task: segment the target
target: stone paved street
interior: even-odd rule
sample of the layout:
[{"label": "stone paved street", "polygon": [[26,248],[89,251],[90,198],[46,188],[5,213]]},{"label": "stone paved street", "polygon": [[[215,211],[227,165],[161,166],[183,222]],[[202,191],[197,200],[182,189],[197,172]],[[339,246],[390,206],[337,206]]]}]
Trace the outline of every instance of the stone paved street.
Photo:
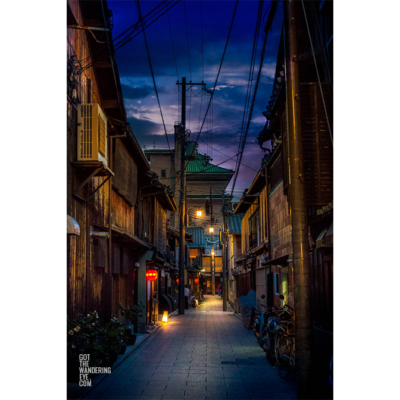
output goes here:
[{"label": "stone paved street", "polygon": [[222,312],[222,300],[218,297],[208,296],[205,302],[196,309],[185,310],[185,315],[172,317],[170,322],[153,335],[88,395],[85,399],[143,399],[166,400],[189,399],[197,400],[238,399],[296,399],[296,390],[293,376],[285,380],[280,379],[276,370],[267,361],[252,332],[245,329],[242,323],[230,312]]}]

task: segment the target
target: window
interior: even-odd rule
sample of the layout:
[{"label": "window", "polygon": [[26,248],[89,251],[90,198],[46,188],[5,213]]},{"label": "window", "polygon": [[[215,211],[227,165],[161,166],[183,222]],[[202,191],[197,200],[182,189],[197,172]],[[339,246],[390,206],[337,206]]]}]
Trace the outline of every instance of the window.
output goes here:
[{"label": "window", "polygon": [[252,248],[258,245],[258,210],[250,217],[249,222],[249,247]]},{"label": "window", "polygon": [[164,169],[162,170],[161,171],[161,176],[162,178],[166,178],[166,170]]},{"label": "window", "polygon": [[270,193],[274,191],[280,184],[283,180],[283,173],[284,175],[283,166],[283,161],[281,155],[279,155],[276,160],[270,168],[269,172],[270,178]]},{"label": "window", "polygon": [[274,274],[274,281],[275,291],[275,295],[279,295],[280,293],[279,294],[279,289],[278,274]]}]

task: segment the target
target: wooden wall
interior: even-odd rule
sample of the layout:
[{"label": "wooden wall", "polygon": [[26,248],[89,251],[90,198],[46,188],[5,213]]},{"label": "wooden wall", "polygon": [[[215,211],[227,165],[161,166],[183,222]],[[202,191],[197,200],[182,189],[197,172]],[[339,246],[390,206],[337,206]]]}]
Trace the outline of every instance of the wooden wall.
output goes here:
[{"label": "wooden wall", "polygon": [[113,180],[113,187],[126,202],[131,206],[136,205],[137,201],[138,184],[137,186],[138,176],[137,165],[130,152],[124,144],[121,138],[120,140],[116,140],[115,149],[115,154],[113,166],[113,172],[115,173],[115,177]]},{"label": "wooden wall", "polygon": [[166,219],[166,212],[160,204],[156,197],[154,200],[154,205],[155,209],[154,214],[154,245],[156,245],[158,250],[163,252],[167,252],[167,242]]},{"label": "wooden wall", "polygon": [[122,229],[131,235],[134,235],[135,229],[134,230],[135,212],[135,208],[131,206],[118,194],[113,190],[112,193],[112,224]]},{"label": "wooden wall", "polygon": [[292,251],[291,221],[291,219],[287,198],[283,192],[283,181],[270,196],[270,218],[271,240],[271,245],[272,259],[285,255],[290,255]]},{"label": "wooden wall", "polygon": [[260,193],[260,195],[258,198],[258,202],[259,206],[256,204],[251,205],[247,211],[242,219],[241,224],[241,231],[242,235],[241,246],[241,254],[247,253],[250,249],[249,239],[250,231],[249,220],[258,209],[259,227],[258,233],[259,237],[259,244],[264,243],[268,240],[267,229],[267,189],[265,186]]}]

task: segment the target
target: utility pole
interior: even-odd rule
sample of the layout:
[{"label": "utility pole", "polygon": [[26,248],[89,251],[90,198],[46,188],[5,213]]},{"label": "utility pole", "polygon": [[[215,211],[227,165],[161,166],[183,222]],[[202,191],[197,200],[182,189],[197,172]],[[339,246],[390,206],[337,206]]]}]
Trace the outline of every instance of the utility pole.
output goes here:
[{"label": "utility pole", "polygon": [[[186,192],[185,188],[186,178],[185,158],[186,152],[186,87],[186,77],[182,77],[182,84],[178,80],[177,85],[182,85],[182,118],[181,122],[182,126],[178,143],[180,143],[180,177],[181,183],[179,209],[179,223],[180,227],[179,244],[179,304],[178,311],[179,315],[184,315],[185,311],[184,281],[185,265],[185,206]],[[188,90],[194,85],[200,85],[205,87],[204,82],[200,83],[193,83],[190,81]]]},{"label": "utility pole", "polygon": [[299,59],[297,37],[298,10],[299,2],[292,0],[284,1],[284,17],[285,29],[287,101],[289,155],[290,210],[292,223],[293,262],[295,294],[295,326],[296,348],[295,358],[297,381],[297,394],[299,399],[310,399],[310,391],[311,359],[312,333],[310,311],[310,290],[309,281],[310,277],[308,253],[309,246],[308,242],[307,221],[304,180],[303,151],[301,116],[301,104],[299,74]]},{"label": "utility pole", "polygon": [[227,259],[228,261],[227,252],[227,213],[225,201],[225,195],[224,197],[225,192],[223,192],[222,206],[223,220],[223,284],[222,288],[223,302],[223,311],[227,311],[227,293],[228,289],[227,274]]},{"label": "utility pole", "polygon": [[[215,296],[215,259],[214,242],[213,244],[212,242],[211,258],[211,262],[212,282],[212,295]],[[212,189],[210,186],[210,204],[211,212],[210,216],[211,226],[212,226],[214,221],[213,219],[213,215],[212,196]],[[211,234],[211,241],[213,242],[213,231]],[[214,252],[214,256],[213,254]]]}]

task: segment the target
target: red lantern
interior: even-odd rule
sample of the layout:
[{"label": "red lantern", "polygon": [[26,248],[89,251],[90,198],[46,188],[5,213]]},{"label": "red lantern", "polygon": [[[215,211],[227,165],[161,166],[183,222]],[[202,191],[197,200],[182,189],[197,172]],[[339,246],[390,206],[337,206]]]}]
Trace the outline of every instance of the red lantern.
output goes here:
[{"label": "red lantern", "polygon": [[146,280],[151,281],[156,281],[158,276],[158,274],[156,270],[148,270],[146,273]]},{"label": "red lantern", "polygon": [[195,283],[199,283],[199,278],[195,278],[194,281]]},{"label": "red lantern", "polygon": [[177,284],[179,284],[179,278],[177,278],[176,281]]}]

